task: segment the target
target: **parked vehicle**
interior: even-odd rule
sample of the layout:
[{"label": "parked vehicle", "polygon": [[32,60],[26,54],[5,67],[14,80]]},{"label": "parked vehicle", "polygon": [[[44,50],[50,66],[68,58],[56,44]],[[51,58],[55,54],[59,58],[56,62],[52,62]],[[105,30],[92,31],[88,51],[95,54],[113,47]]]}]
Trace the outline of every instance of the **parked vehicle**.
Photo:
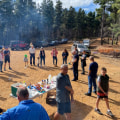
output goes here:
[{"label": "parked vehicle", "polygon": [[34,43],[33,44],[35,48],[39,48],[42,47],[42,41],[37,41]]},{"label": "parked vehicle", "polygon": [[87,56],[90,56],[91,55],[91,51],[92,50],[88,49],[89,48],[84,45],[79,43],[73,43],[73,47],[72,45],[71,50],[72,52],[75,48],[76,46],[78,50],[78,54],[81,55],[82,55],[82,52],[85,51]]},{"label": "parked vehicle", "polygon": [[53,46],[57,44],[56,43],[55,41],[51,41],[49,44],[49,46]]},{"label": "parked vehicle", "polygon": [[61,43],[64,44],[68,42],[68,40],[69,39],[65,38],[61,40]]},{"label": "parked vehicle", "polygon": [[10,45],[11,50],[22,50],[20,49],[25,50],[29,49],[29,45],[23,41],[12,41],[11,40]]},{"label": "parked vehicle", "polygon": [[46,41],[41,41],[42,43],[42,47],[48,47],[49,45],[50,44]]},{"label": "parked vehicle", "polygon": [[90,39],[84,39],[83,41],[83,45],[87,46],[85,47],[90,47]]}]

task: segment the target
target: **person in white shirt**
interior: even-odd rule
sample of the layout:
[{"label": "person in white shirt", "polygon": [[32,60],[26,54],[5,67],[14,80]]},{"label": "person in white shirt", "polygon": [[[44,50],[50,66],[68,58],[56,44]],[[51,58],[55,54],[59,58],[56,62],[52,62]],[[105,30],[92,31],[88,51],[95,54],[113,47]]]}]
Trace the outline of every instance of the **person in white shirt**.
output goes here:
[{"label": "person in white shirt", "polygon": [[[30,63],[32,67],[32,63],[34,64],[35,67],[35,49],[33,45],[32,44],[30,49],[29,47],[30,60]],[[33,60],[33,62],[32,62],[32,58]]]},{"label": "person in white shirt", "polygon": [[3,50],[1,48],[0,53],[0,72],[4,72],[2,71],[3,61],[3,57],[4,59],[3,54]]}]

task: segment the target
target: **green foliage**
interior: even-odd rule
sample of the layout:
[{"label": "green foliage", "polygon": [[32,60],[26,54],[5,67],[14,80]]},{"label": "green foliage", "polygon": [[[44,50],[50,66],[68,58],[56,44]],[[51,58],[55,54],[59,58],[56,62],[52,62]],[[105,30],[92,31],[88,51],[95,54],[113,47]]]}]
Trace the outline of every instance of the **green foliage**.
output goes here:
[{"label": "green foliage", "polygon": [[80,8],[78,12],[72,6],[68,9],[63,9],[62,6],[62,2],[59,0],[57,0],[55,8],[54,8],[52,0],[43,0],[42,4],[41,5],[37,5],[32,1],[34,0],[15,0],[17,1],[9,0],[0,0],[0,44],[7,45],[9,44],[11,40],[20,40],[28,42],[28,43],[43,40],[51,41],[52,40],[56,40],[56,39],[60,40],[63,38],[74,39],[80,39],[88,37],[97,37],[100,30],[100,24],[99,20],[102,18],[98,19],[101,14],[97,14],[97,15],[93,12],[85,13],[85,11],[84,10]]}]

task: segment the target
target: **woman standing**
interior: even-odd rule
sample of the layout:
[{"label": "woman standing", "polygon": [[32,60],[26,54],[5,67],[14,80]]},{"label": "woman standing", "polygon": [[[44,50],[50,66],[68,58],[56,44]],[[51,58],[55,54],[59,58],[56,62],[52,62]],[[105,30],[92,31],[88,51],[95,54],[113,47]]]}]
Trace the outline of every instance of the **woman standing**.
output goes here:
[{"label": "woman standing", "polygon": [[63,60],[63,65],[64,63],[67,64],[67,58],[69,54],[67,50],[65,48],[62,54]]},{"label": "woman standing", "polygon": [[[57,51],[55,46],[52,50],[51,54],[53,58],[53,65],[57,66],[57,57],[58,51]],[[56,64],[54,64],[54,62],[56,59]]]},{"label": "woman standing", "polygon": [[44,47],[41,47],[40,52],[40,63],[42,68],[42,60],[43,62],[45,67],[45,52],[43,48]]}]

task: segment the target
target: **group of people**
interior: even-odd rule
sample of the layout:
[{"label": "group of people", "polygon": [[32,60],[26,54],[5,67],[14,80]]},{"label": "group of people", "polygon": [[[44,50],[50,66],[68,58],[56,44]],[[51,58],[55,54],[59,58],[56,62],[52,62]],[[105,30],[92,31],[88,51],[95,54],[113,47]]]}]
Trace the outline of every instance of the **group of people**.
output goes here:
[{"label": "group of people", "polygon": [[[108,99],[109,83],[109,76],[107,74],[107,69],[105,67],[101,68],[101,74],[97,77],[98,66],[97,62],[94,61],[94,57],[93,56],[89,56],[91,57],[89,58],[91,62],[89,67],[88,80],[88,92],[84,95],[91,96],[92,90],[92,86],[93,84],[94,88],[93,92],[98,95],[97,96],[95,112],[96,112],[101,115],[102,115],[102,113],[99,108],[99,104],[100,100],[104,98],[105,102],[106,102],[107,110],[107,114],[111,116],[111,117],[115,117],[114,116],[111,111],[109,105]],[[67,73],[68,71],[68,66],[67,64],[63,64],[61,67],[61,72],[57,77],[56,95],[56,100],[58,104],[57,103],[58,108],[57,111],[54,116],[54,120],[58,120],[60,116],[61,115],[65,114],[66,118],[66,120],[71,120],[71,102],[75,101],[74,100],[74,96],[73,98],[74,91],[71,85],[69,77]],[[72,80],[75,81],[78,79],[78,74],[74,69],[76,69],[75,66],[76,68],[78,64],[78,58],[79,58],[76,51],[73,51],[73,69],[74,74],[75,72],[77,73],[73,75],[76,77],[77,75],[77,78],[75,79]],[[83,55],[81,59],[82,61],[83,62],[84,56],[84,52]],[[96,77],[97,79],[97,86],[96,83]],[[86,63],[81,63],[81,64],[85,64]],[[77,63],[74,62],[76,62],[77,60]]]},{"label": "group of people", "polygon": [[[54,120],[58,120],[61,115],[65,114],[66,118],[66,120],[71,120],[71,102],[74,102],[74,96],[73,98],[74,92],[74,91],[72,87],[68,73],[68,69],[67,60],[68,55],[69,55],[66,49],[65,49],[62,54],[63,59],[63,63],[61,66],[61,72],[57,75],[56,82],[56,95],[57,107],[57,111],[54,115]],[[24,87],[18,89],[17,94],[19,102],[19,105],[15,107],[8,110],[0,116],[0,120],[15,120],[13,119],[20,120],[49,120],[48,114],[47,113],[43,107],[39,104],[32,101],[33,100],[28,100],[29,96],[29,94],[26,88]],[[90,62],[88,74],[88,92],[84,94],[91,97],[92,91],[92,86],[94,87],[93,91],[96,95],[97,93],[97,98],[95,112],[96,112],[101,115],[102,115],[102,113],[99,108],[99,104],[100,100],[104,98],[106,102],[107,110],[107,114],[113,117],[113,115],[110,109],[108,100],[109,82],[109,77],[107,74],[107,69],[103,67],[101,70],[101,75],[97,76],[98,66],[97,61],[96,63],[93,56],[90,56]],[[71,81],[77,81],[78,79],[78,75],[79,57],[77,49],[75,48],[73,52],[72,50],[72,59],[73,71],[74,79]],[[85,51],[83,51],[83,54],[81,58],[81,62],[82,72],[81,74],[85,74],[85,70],[84,68],[86,65],[86,56],[87,58]],[[33,65],[35,65],[35,49],[33,46],[29,49],[30,57],[30,63],[32,66],[32,58],[33,60]],[[53,64],[57,65],[57,56],[58,52],[55,47],[53,49],[51,53],[51,54],[53,58]],[[42,65],[42,60],[45,66],[45,52],[43,48],[41,48],[39,56],[41,65]],[[5,56],[7,53],[8,52],[4,52]],[[96,77],[97,79],[97,86],[96,83]]]},{"label": "group of people", "polygon": [[[40,48],[39,56],[37,58],[37,66],[40,67],[38,66],[42,67],[43,63],[45,67],[45,57],[46,59],[45,51],[43,47]],[[36,53],[35,49],[33,45],[31,45],[30,49],[29,47],[30,60],[30,64],[31,66],[34,65],[35,67],[35,55]],[[53,59],[53,65],[57,66],[57,65],[58,57],[57,59],[58,52],[56,48],[57,47],[54,47],[51,52],[51,55]],[[69,54],[67,50],[65,48],[62,54],[63,61],[63,65],[64,63],[67,64],[67,58]],[[28,59],[26,53],[24,56],[25,67],[27,67],[28,63]]]},{"label": "group of people", "polygon": [[8,47],[5,47],[5,50],[1,49],[0,50],[0,72],[3,72],[3,68],[2,70],[3,66],[3,60],[4,62],[4,71],[6,71],[6,64],[8,61],[9,67],[9,69],[12,70],[12,68],[10,66],[10,50],[9,52]]}]

